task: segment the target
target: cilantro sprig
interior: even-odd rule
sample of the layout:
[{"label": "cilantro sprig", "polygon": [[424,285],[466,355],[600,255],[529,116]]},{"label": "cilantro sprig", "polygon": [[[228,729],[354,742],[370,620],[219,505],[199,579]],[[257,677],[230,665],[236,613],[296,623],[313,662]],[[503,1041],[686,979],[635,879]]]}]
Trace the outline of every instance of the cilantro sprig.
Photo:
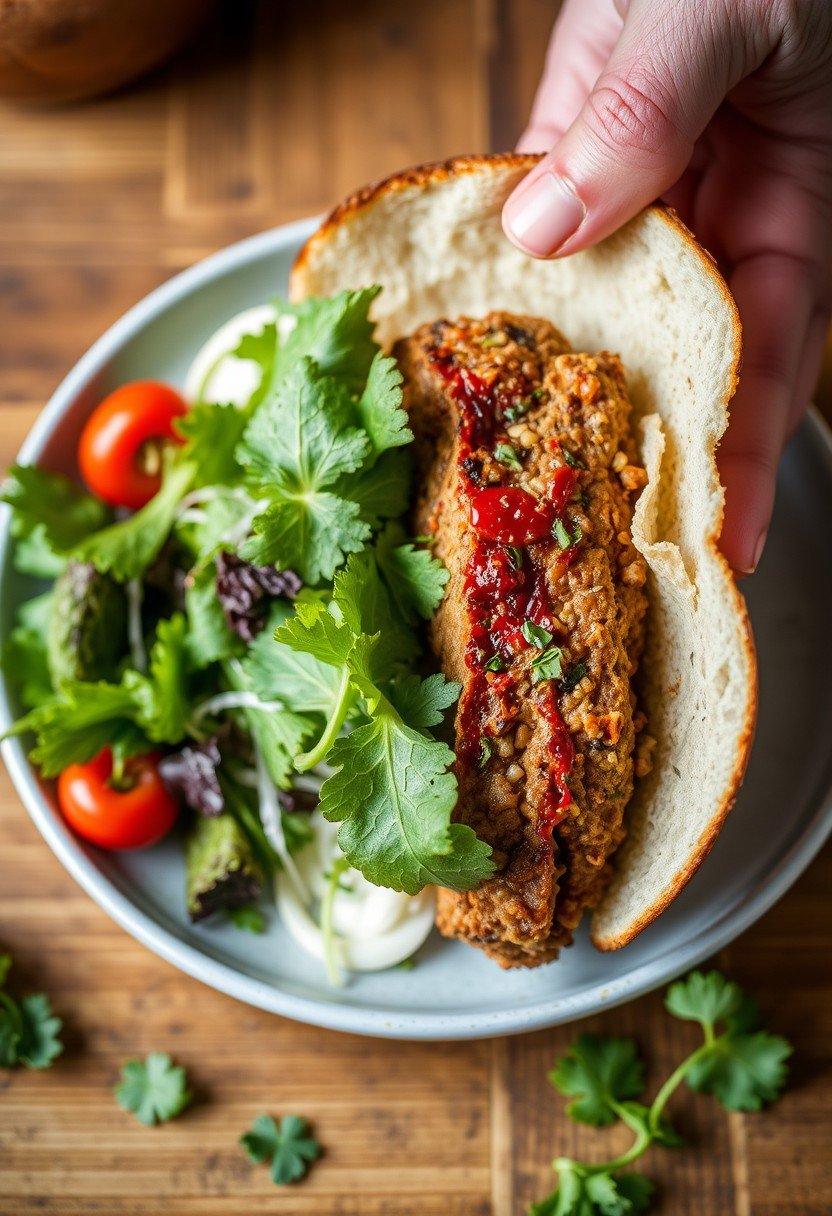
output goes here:
[{"label": "cilantro sprig", "polygon": [[48,1068],[63,1050],[60,1034],[63,1022],[53,1014],[48,996],[42,993],[30,994],[17,999],[5,989],[6,979],[13,963],[9,954],[0,954],[0,1067],[11,1068],[21,1064],[29,1068],[42,1069]]},{"label": "cilantro sprig", "polygon": [[700,1023],[704,1041],[674,1069],[649,1105],[641,1101],[644,1085],[644,1065],[632,1040],[583,1034],[549,1073],[550,1083],[569,1100],[565,1111],[575,1121],[602,1128],[621,1120],[634,1134],[630,1148],[611,1160],[596,1165],[557,1157],[552,1166],[558,1176],[558,1186],[547,1198],[531,1205],[528,1216],[629,1216],[649,1209],[653,1185],[647,1177],[627,1169],[654,1144],[677,1148],[683,1141],[669,1123],[665,1113],[669,1100],[683,1081],[699,1092],[711,1093],[728,1110],[755,1111],[778,1097],[786,1081],[786,1061],[792,1049],[785,1039],[759,1029],[756,1005],[738,986],[715,971],[705,974],[696,971],[669,988],[664,1005],[673,1016]]}]

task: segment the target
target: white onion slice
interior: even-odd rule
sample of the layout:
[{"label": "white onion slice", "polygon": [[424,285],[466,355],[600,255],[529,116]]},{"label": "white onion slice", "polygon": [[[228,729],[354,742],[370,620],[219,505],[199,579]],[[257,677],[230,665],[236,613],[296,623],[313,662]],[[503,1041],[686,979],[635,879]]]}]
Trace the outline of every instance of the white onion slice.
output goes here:
[{"label": "white onion slice", "polygon": [[[435,896],[430,888],[413,897],[372,885],[356,870],[348,869],[340,880],[350,891],[337,889],[333,904],[334,947],[338,963],[349,971],[374,971],[392,967],[411,956],[426,939],[432,930],[435,910]],[[278,907],[283,924],[301,948],[322,962],[326,961],[324,937],[314,915],[327,886],[326,875],[335,860],[341,856],[337,843],[337,828],[316,812],[311,817],[314,840],[294,857],[299,872],[312,896],[315,907],[299,899],[295,886],[280,874],[276,883]]]},{"label": "white onion slice", "polygon": [[241,406],[246,405],[259,383],[260,368],[254,361],[239,359],[230,353],[237,345],[241,337],[247,334],[259,334],[266,325],[275,321],[276,311],[273,305],[259,305],[237,314],[212,335],[196,355],[185,378],[184,395],[190,402],[200,400],[212,403],[231,403]]}]

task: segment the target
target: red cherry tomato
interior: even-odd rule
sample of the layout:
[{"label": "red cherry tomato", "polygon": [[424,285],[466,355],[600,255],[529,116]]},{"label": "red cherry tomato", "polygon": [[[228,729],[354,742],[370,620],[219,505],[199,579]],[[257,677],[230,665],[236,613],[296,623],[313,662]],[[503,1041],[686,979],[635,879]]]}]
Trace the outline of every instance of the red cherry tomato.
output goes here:
[{"label": "red cherry tomato", "polygon": [[122,386],[105,398],[88,419],[80,438],[78,456],[81,474],[91,490],[110,505],[138,509],[147,503],[158,491],[161,479],[160,445],[166,442],[182,443],[182,438],[173,428],[174,420],[188,411],[187,403],[175,390],[161,383],[150,381],[137,381]]},{"label": "red cherry tomato", "polygon": [[178,811],[177,802],[164,784],[158,772],[159,753],[132,757],[124,763],[124,788],[117,788],[110,783],[113,767],[111,750],[107,747],[89,763],[71,765],[59,775],[57,785],[59,807],[69,825],[85,840],[107,849],[137,849],[156,843],[169,831],[176,819]]}]

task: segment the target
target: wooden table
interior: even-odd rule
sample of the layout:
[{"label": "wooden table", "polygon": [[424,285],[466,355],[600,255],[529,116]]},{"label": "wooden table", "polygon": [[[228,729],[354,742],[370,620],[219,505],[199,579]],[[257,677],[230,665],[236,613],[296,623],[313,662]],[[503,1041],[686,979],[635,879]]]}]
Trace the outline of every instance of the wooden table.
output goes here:
[{"label": "wooden table", "polygon": [[[278,1213],[318,1216],[513,1216],[550,1189],[553,1154],[604,1154],[611,1134],[580,1130],[566,1120],[544,1074],[577,1031],[572,1027],[506,1040],[447,1046],[373,1042],[297,1025],[245,1007],[181,975],[126,936],[75,886],[38,836],[3,774],[0,778],[0,936],[27,984],[47,989],[66,1021],[66,1054],[51,1071],[0,1073],[0,1213],[232,1216]],[[87,345],[127,307],[172,274],[228,242],[277,223],[319,211],[352,187],[405,164],[457,152],[510,146],[521,127],[544,51],[553,6],[538,0],[424,0],[418,5],[319,2],[307,19],[300,4],[230,2],[196,45],[167,68],[118,96],[61,110],[0,109],[0,459],[7,465],[44,400]],[[677,1154],[654,1152],[645,1164],[662,1188],[661,1212],[704,1216],[819,1216],[832,1210],[829,1060],[832,1037],[830,858],[827,852],[781,903],[716,961],[758,993],[767,1020],[796,1043],[792,1083],[775,1112],[749,1116],[719,1114],[711,1100],[682,1097],[677,1114],[691,1146]],[[110,1092],[124,1059],[153,1050],[170,1050],[190,1069],[199,1099],[187,1117],[149,1131],[118,1110]],[[278,1191],[237,1149],[237,1137],[262,1111],[303,1113],[313,1120],[327,1153],[304,1185]],[[661,1075],[695,1040],[686,1027],[663,1016],[658,994],[581,1025],[580,1029],[638,1035]]]}]

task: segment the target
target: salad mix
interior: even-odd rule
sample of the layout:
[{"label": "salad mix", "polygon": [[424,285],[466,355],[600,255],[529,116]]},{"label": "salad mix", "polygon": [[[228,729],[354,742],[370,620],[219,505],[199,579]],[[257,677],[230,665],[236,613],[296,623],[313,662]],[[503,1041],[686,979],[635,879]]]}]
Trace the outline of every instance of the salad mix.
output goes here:
[{"label": "salad mix", "polygon": [[[221,913],[252,929],[263,923],[258,909],[277,880],[282,917],[302,943],[337,967],[388,965],[411,953],[431,928],[431,884],[467,890],[491,874],[490,850],[468,827],[450,822],[456,798],[452,750],[434,734],[459,687],[420,670],[421,627],[440,603],[448,571],[402,523],[410,495],[410,438],[397,365],[375,343],[369,312],[377,287],[292,305],[263,306],[236,317],[211,339],[194,363],[184,394],[148,380],[117,388],[91,415],[81,437],[76,460],[86,488],[61,473],[19,464],[10,471],[1,496],[11,509],[17,569],[50,585],[21,607],[5,648],[4,667],[26,711],[9,733],[33,738],[30,756],[44,778],[56,778],[59,809],[78,834],[102,848],[137,848],[155,843],[178,822],[184,827],[186,909],[194,921]],[[388,934],[384,950],[367,946]]]}]

